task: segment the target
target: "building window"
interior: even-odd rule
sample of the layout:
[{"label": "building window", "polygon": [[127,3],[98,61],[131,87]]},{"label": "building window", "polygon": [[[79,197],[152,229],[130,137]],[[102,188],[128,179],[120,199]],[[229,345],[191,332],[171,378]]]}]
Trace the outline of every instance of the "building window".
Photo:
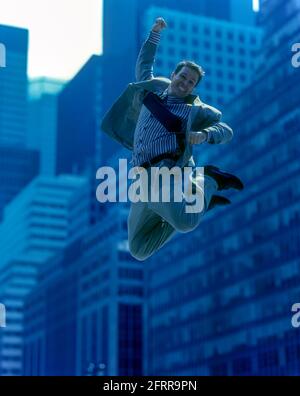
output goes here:
[{"label": "building window", "polygon": [[211,32],[209,27],[205,27],[204,32],[204,34],[210,35]]},{"label": "building window", "polygon": [[192,54],[192,58],[195,60],[197,60],[199,56],[197,52],[193,52]]},{"label": "building window", "polygon": [[235,87],[233,85],[229,85],[228,89],[231,94],[234,94],[235,92]]},{"label": "building window", "polygon": [[216,44],[216,49],[217,51],[221,51],[222,49],[222,45],[219,43]]},{"label": "building window", "polygon": [[199,32],[198,27],[197,25],[193,25],[192,28],[192,32],[194,33],[198,33]]},{"label": "building window", "polygon": [[185,31],[187,30],[187,26],[186,23],[182,22],[180,25],[180,30]]},{"label": "building window", "polygon": [[193,39],[192,42],[193,47],[194,46],[198,46],[199,44],[199,43],[198,39]]},{"label": "building window", "polygon": [[217,88],[218,92],[223,92],[224,90],[224,86],[221,84],[217,84]]},{"label": "building window", "polygon": [[245,38],[243,34],[239,34],[239,40],[240,42],[244,42],[245,40]]},{"label": "building window", "polygon": [[174,62],[170,61],[168,62],[168,66],[170,69],[174,69],[175,65],[174,66]]},{"label": "building window", "polygon": [[204,47],[207,49],[210,49],[211,47],[211,43],[209,41],[205,41],[204,43]]},{"label": "building window", "polygon": [[173,56],[175,54],[175,50],[174,47],[170,47],[169,49],[168,47],[168,52],[169,56]]}]

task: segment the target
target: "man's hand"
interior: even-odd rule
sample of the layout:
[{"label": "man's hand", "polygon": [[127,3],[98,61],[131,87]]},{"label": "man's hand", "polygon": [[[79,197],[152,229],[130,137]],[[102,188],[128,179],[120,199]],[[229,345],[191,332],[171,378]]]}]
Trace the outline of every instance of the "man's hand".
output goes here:
[{"label": "man's hand", "polygon": [[152,27],[152,31],[160,33],[158,32],[161,32],[165,27],[166,29],[167,25],[165,21],[162,17],[160,17],[156,19],[155,23]]},{"label": "man's hand", "polygon": [[207,134],[204,132],[199,131],[197,132],[190,132],[189,135],[189,143],[192,144],[201,144],[206,141],[207,141]]}]

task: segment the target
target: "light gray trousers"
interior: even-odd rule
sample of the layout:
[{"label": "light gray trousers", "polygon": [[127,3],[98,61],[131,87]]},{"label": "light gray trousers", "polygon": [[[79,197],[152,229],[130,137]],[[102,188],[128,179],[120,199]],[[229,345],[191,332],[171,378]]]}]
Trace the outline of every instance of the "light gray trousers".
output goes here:
[{"label": "light gray trousers", "polygon": [[[202,193],[203,204],[200,211],[190,211],[186,209],[192,205],[191,199],[186,199],[186,195],[183,195],[183,199],[179,202],[171,199],[170,202],[162,202],[162,190],[163,186],[160,182],[159,189],[160,198],[158,203],[150,199],[146,202],[136,202],[131,204],[128,220],[128,235],[129,249],[132,256],[138,260],[142,261],[148,258],[163,246],[178,232],[186,233],[195,229],[199,224],[203,216],[206,211],[212,196],[217,190],[217,183],[210,177],[202,175],[202,184],[199,179],[195,177],[195,166],[190,172],[190,177],[192,177],[192,181]],[[165,159],[154,166],[158,168],[166,167],[171,168],[176,164],[173,160]],[[176,185],[176,178],[170,178],[170,192],[172,197],[174,193],[174,189]],[[149,177],[148,187],[150,190],[151,184],[151,178],[150,176],[151,168],[147,168],[147,172]],[[181,177],[184,174],[182,170]]]}]

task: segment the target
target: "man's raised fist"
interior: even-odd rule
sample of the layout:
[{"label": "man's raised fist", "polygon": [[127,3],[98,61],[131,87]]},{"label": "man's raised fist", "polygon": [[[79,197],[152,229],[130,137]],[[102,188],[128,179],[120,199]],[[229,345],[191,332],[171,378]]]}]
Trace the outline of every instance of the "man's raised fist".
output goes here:
[{"label": "man's raised fist", "polygon": [[156,19],[155,23],[152,27],[152,31],[157,32],[161,32],[165,27],[166,29],[167,25],[165,21],[162,17],[160,17]]}]

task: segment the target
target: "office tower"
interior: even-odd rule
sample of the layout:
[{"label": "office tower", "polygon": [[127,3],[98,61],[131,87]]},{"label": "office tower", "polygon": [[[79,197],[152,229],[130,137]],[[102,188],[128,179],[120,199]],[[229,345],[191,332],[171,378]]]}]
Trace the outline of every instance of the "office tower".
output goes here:
[{"label": "office tower", "polygon": [[143,335],[142,331],[143,272],[143,265],[135,260],[129,255],[126,239],[127,235],[126,212],[118,205],[102,219],[102,223],[90,229],[82,240],[53,260],[40,276],[38,285],[28,297],[25,306],[25,314],[26,330],[24,342],[24,375],[142,375],[142,363]]},{"label": "office tower", "polygon": [[6,68],[0,68],[0,145],[20,146],[24,146],[26,141],[27,89],[27,61],[28,39],[28,30],[9,26],[0,25],[0,42],[6,47]]},{"label": "office tower", "polygon": [[27,143],[27,147],[34,149],[40,152],[40,174],[43,175],[52,176],[55,174],[56,158],[57,124],[57,99],[59,92],[63,89],[64,83],[63,81],[51,79],[43,77],[44,78],[36,78],[29,81],[28,104],[28,120]]},{"label": "office tower", "polygon": [[156,76],[165,76],[170,78],[171,72],[175,70],[177,64],[182,60],[191,60],[202,66],[205,72],[205,76],[196,90],[202,100],[222,110],[226,108],[225,104],[250,83],[255,75],[256,63],[255,59],[261,47],[262,35],[261,29],[251,26],[246,26],[229,21],[211,18],[153,7],[145,13],[144,22],[144,39],[148,35],[148,31],[156,15],[164,15],[169,22],[168,29],[163,31],[154,66],[154,72]]},{"label": "office tower", "polygon": [[3,146],[0,145],[0,222],[2,221],[4,208],[19,192],[23,188],[39,173],[39,153],[34,150],[25,149],[21,147]]},{"label": "office tower", "polygon": [[0,330],[0,376],[19,376],[23,374],[23,367],[22,365],[23,355],[22,351],[23,347],[23,331],[26,324],[23,320],[24,318],[24,300],[26,296],[36,283],[36,278],[39,267],[43,264],[40,259],[31,255],[24,257],[13,260],[1,267],[0,276],[0,301],[5,305],[6,311],[6,326]]},{"label": "office tower", "polygon": [[57,151],[56,174],[67,173],[81,174],[92,164],[96,161],[101,161],[102,152],[105,152],[101,144],[101,138],[104,134],[100,134],[99,127],[101,119],[101,113],[103,97],[103,91],[102,82],[104,77],[102,67],[102,60],[99,56],[93,55],[80,70],[72,80],[68,82],[58,97],[57,140]]},{"label": "office tower", "polygon": [[27,60],[28,38],[28,31],[24,29],[8,26],[0,25],[0,42],[5,48],[6,63],[5,68],[0,67],[0,220],[1,222],[4,207],[32,178],[38,174],[39,168],[39,156],[37,151],[26,149],[27,115]]},{"label": "office tower", "polygon": [[84,233],[87,227],[88,217],[88,189],[86,179],[76,176],[61,175],[58,177],[39,177],[34,180],[6,207],[3,222],[0,227],[0,238],[1,266],[13,258],[18,257],[23,254],[33,254],[46,259],[65,247],[80,235]]},{"label": "office tower", "polygon": [[88,227],[88,189],[86,180],[77,176],[62,175],[57,177],[40,177],[31,182],[6,208],[4,220],[0,228],[0,248],[1,260],[0,297],[7,309],[7,325],[1,336],[0,349],[1,373],[5,375],[21,375],[23,371],[22,360],[23,332],[27,325],[24,321],[24,299],[36,283],[38,274],[49,260],[83,235]]},{"label": "office tower", "polygon": [[[194,0],[173,2],[169,0],[163,1],[152,1],[146,0],[142,1],[132,0],[125,2],[121,0],[104,0],[103,41],[103,61],[105,70],[110,70],[110,77],[104,80],[103,85],[106,99],[103,106],[105,112],[111,104],[121,93],[129,82],[135,81],[135,64],[140,48],[156,17],[163,15],[169,24],[174,26],[173,15],[176,15],[176,19],[188,19],[189,23],[192,19],[197,29],[202,30],[201,24],[204,17],[211,20],[204,19],[205,23],[209,23],[213,31],[217,30],[225,33],[226,37],[232,26],[233,30],[228,38],[215,37],[210,44],[210,38],[197,35],[196,31],[182,30],[180,25],[165,31],[164,35],[172,30],[176,43],[176,48],[169,49],[179,56],[176,63],[182,60],[180,50],[193,58],[201,60],[205,66],[215,65],[216,69],[210,72],[217,74],[214,81],[209,81],[211,76],[206,79],[207,90],[219,93],[217,80],[222,80],[221,86],[224,91],[216,99],[216,105],[220,106],[221,95],[223,105],[228,96],[232,96],[238,87],[247,83],[249,79],[248,73],[243,73],[241,69],[253,70],[254,65],[252,61],[254,52],[259,48],[260,34],[254,27],[256,16],[252,9],[252,0],[240,2],[234,1],[198,1]],[[234,69],[223,73],[221,65],[223,54],[226,54],[226,68]],[[165,47],[173,47],[174,39],[169,42],[165,39]],[[232,76],[238,78],[234,85],[228,83],[228,78],[232,80]],[[238,42],[238,36],[241,31],[245,42]],[[246,42],[253,34],[257,42]],[[205,49],[206,59],[201,59],[200,52]],[[166,71],[168,77],[172,71],[169,65]],[[207,99],[215,100],[215,95],[207,95]],[[222,40],[227,43],[226,47],[219,45]],[[179,36],[184,38],[185,44],[179,41]],[[224,80],[228,86],[224,88]],[[231,34],[234,38],[231,44]],[[174,67],[174,59],[171,66]]]},{"label": "office tower", "polygon": [[65,173],[80,174],[89,179],[90,187],[90,224],[93,225],[100,221],[105,207],[97,205],[95,195],[96,187],[96,180],[95,176],[98,168],[103,165],[108,166],[110,165],[109,157],[120,147],[100,130],[100,125],[103,114],[103,102],[107,103],[107,95],[104,89],[104,81],[108,80],[107,73],[111,73],[111,67],[104,69],[102,57],[93,55],[77,74],[65,87],[60,94],[58,100],[57,141],[57,153],[56,174]]},{"label": "office tower", "polygon": [[[103,15],[103,49],[104,55],[109,55],[118,54],[122,50],[126,53],[129,49],[134,48],[139,44],[143,32],[141,28],[145,14],[152,7],[157,7],[162,8],[167,12],[171,10],[191,14],[197,16],[204,16],[253,26],[255,14],[252,9],[252,0],[246,0],[242,2],[237,0],[206,0],[203,1],[195,0],[176,1],[172,0],[130,0],[126,1],[118,0],[104,0]],[[164,14],[160,15],[156,16],[164,16]]]},{"label": "office tower", "polygon": [[299,332],[292,324],[292,307],[299,299],[299,222],[300,218],[299,199],[299,108],[298,69],[292,66],[292,44],[298,41],[300,32],[298,23],[300,12],[299,1],[261,1],[260,24],[265,29],[260,68],[252,84],[230,102],[227,108],[229,122],[236,134],[230,146],[216,147],[210,156],[209,161],[239,175],[245,183],[245,190],[237,195],[233,192],[227,195],[233,200],[232,206],[208,214],[195,232],[185,236],[181,236],[148,263],[148,320],[147,374],[214,375],[300,375]]}]

